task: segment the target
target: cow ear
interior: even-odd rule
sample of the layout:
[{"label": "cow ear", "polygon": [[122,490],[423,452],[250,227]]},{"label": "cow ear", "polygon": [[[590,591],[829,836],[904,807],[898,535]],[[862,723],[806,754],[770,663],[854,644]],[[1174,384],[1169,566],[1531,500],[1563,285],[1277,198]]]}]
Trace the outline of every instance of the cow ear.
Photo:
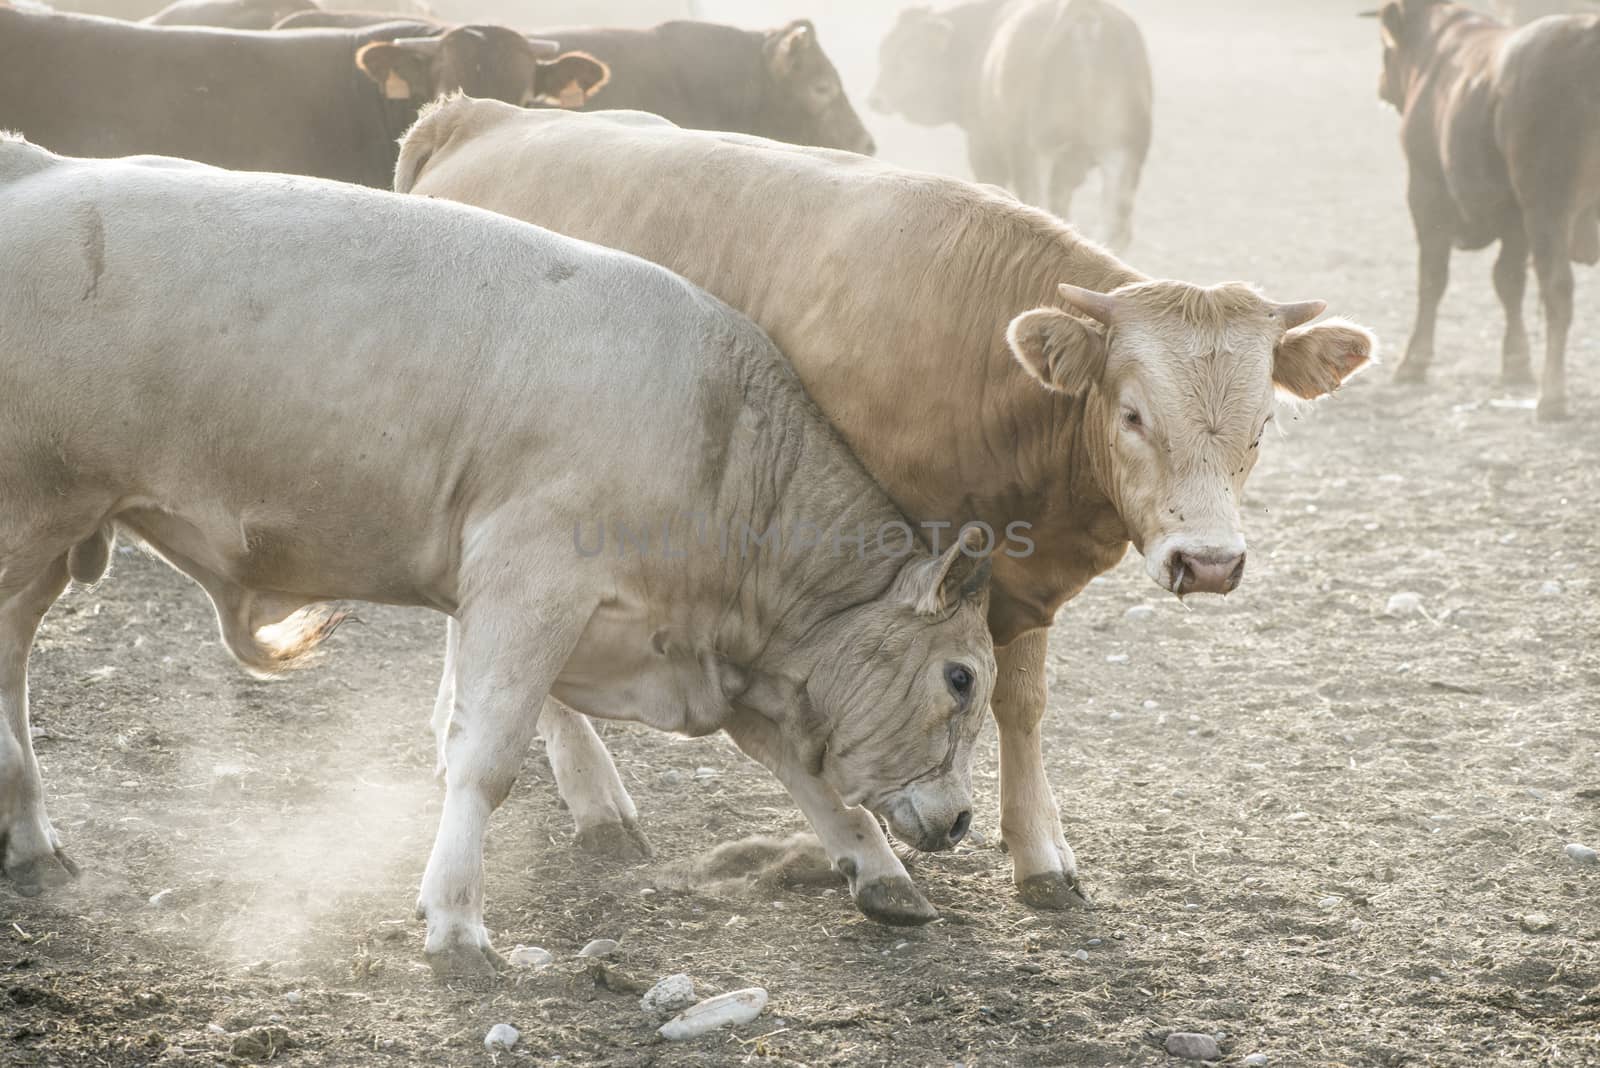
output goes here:
[{"label": "cow ear", "polygon": [[581,52],[568,52],[551,61],[538,63],[536,67],[534,93],[536,100],[566,108],[580,108],[609,81],[610,71],[607,65],[589,54]]},{"label": "cow ear", "polygon": [[1275,386],[1300,399],[1311,400],[1333,392],[1348,378],[1370,364],[1376,349],[1376,337],[1364,328],[1344,320],[1332,320],[1320,324],[1288,330],[1275,348],[1272,377]]},{"label": "cow ear", "polygon": [[1030,375],[1050,389],[1067,394],[1080,394],[1099,381],[1104,374],[1107,351],[1105,335],[1097,325],[1055,309],[1044,308],[1024,313],[1012,321],[1007,331],[1007,341],[1015,358]]},{"label": "cow ear", "polygon": [[1379,13],[1380,27],[1385,48],[1397,49],[1404,36],[1404,19],[1400,3],[1396,0],[1385,3]]},{"label": "cow ear", "polygon": [[770,71],[777,77],[784,78],[792,74],[804,55],[815,46],[815,27],[809,20],[796,20],[777,30],[769,32],[766,37],[765,50]]},{"label": "cow ear", "polygon": [[430,67],[442,41],[442,36],[367,44],[356,53],[356,64],[382,91],[385,97],[392,100],[407,100],[431,96],[432,82]]},{"label": "cow ear", "polygon": [[984,596],[987,592],[992,570],[991,556],[995,539],[975,524],[963,528],[953,545],[933,559],[919,559],[906,565],[899,579],[900,595],[919,615],[935,617],[943,615],[956,605]]}]

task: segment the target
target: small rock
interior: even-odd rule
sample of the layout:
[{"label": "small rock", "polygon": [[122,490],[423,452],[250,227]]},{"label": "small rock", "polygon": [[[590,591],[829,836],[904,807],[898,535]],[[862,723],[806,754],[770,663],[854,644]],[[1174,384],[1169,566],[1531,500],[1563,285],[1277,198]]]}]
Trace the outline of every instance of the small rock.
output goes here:
[{"label": "small rock", "polygon": [[1156,610],[1153,606],[1146,604],[1139,604],[1131,607],[1125,611],[1124,616],[1125,621],[1136,623],[1148,621],[1156,615]]},{"label": "small rock", "polygon": [[553,954],[541,947],[518,944],[508,955],[508,960],[513,966],[539,969],[549,966],[554,960]]},{"label": "small rock", "polygon": [[1531,933],[1541,933],[1551,930],[1554,926],[1553,922],[1546,914],[1536,912],[1524,914],[1520,919],[1519,924],[1524,931]]},{"label": "small rock", "polygon": [[298,1005],[303,999],[303,994],[297,990],[292,990],[287,992],[283,995],[285,1002],[291,1005]]},{"label": "small rock", "polygon": [[1201,1061],[1212,1061],[1220,1058],[1221,1052],[1217,1042],[1211,1035],[1189,1032],[1172,1032],[1166,1037],[1165,1048],[1170,1055],[1186,1059]]},{"label": "small rock", "polygon": [[1403,591],[1390,595],[1383,614],[1392,618],[1408,618],[1424,614],[1422,597],[1415,592]]},{"label": "small rock", "polygon": [[581,958],[599,958],[609,956],[617,950],[619,942],[613,939],[601,938],[592,940],[579,950],[577,956]]},{"label": "small rock", "polygon": [[759,987],[752,987],[716,996],[703,1001],[685,1010],[658,1029],[658,1033],[667,1040],[674,1041],[693,1038],[724,1026],[736,1026],[755,1021],[768,1002],[767,990]]},{"label": "small rock", "polygon": [[1128,662],[1130,658],[1128,654],[1122,653],[1107,654],[1106,659],[1106,663],[1119,664]]},{"label": "small rock", "polygon": [[491,1051],[509,1050],[515,1046],[521,1037],[518,1029],[508,1023],[500,1023],[491,1027],[486,1036],[484,1042],[485,1048]]},{"label": "small rock", "polygon": [[1246,1056],[1243,1061],[1244,1064],[1253,1068],[1264,1068],[1269,1062],[1267,1055],[1263,1053],[1253,1053]]},{"label": "small rock", "polygon": [[1142,707],[1146,710],[1154,710],[1159,707],[1159,703],[1153,699],[1147,699],[1143,701]]},{"label": "small rock", "polygon": [[1560,582],[1552,580],[1547,580],[1541,584],[1538,590],[1539,596],[1544,597],[1560,596],[1563,592],[1563,588]]},{"label": "small rock", "polygon": [[1074,952],[1073,957],[1080,962],[1088,962],[1090,954],[1084,949],[1080,949]]},{"label": "small rock", "polygon": [[253,1028],[234,1037],[230,1045],[230,1053],[243,1059],[254,1060],[269,1060],[274,1058],[281,1052],[293,1046],[292,1039],[287,1029],[280,1026],[263,1026]]},{"label": "small rock", "polygon": [[662,781],[665,785],[674,786],[681,784],[684,780],[683,774],[679,771],[675,769],[670,769],[662,773],[661,777]]},{"label": "small rock", "polygon": [[1103,944],[1103,939],[1096,937],[1087,940],[1085,944],[1089,946],[1099,946]]},{"label": "small rock", "polygon": [[174,888],[168,888],[160,891],[153,895],[148,899],[148,903],[151,907],[158,908],[163,908],[168,907],[173,904],[172,896],[176,892]]},{"label": "small rock", "polygon": [[1330,895],[1319,900],[1317,904],[1319,909],[1325,910],[1331,910],[1336,908],[1343,902],[1341,897]]},{"label": "small rock", "polygon": [[222,1025],[212,1022],[207,1024],[206,1029],[208,1033],[220,1035],[228,1033]]},{"label": "small rock", "polygon": [[1311,820],[1312,816],[1309,812],[1301,811],[1297,811],[1285,817],[1285,822],[1305,822]]},{"label": "small rock", "polygon": [[696,767],[692,777],[697,781],[705,782],[718,778],[720,774],[717,769],[707,766]]},{"label": "small rock", "polygon": [[1566,855],[1579,865],[1592,866],[1600,862],[1600,857],[1595,850],[1579,843],[1570,843],[1565,846]]},{"label": "small rock", "polygon": [[686,974],[679,973],[661,979],[646,992],[640,1002],[642,1010],[648,1015],[664,1019],[696,1004],[697,998],[693,982]]}]

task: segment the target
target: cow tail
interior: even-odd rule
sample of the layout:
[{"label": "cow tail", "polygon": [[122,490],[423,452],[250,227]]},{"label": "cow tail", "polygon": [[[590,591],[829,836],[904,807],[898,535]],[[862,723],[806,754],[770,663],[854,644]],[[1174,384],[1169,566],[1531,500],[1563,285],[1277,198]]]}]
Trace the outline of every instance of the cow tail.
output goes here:
[{"label": "cow tail", "polygon": [[107,572],[114,540],[114,528],[109,523],[99,529],[91,536],[69,550],[67,560],[69,574],[72,580],[83,585],[92,585],[100,581]]}]

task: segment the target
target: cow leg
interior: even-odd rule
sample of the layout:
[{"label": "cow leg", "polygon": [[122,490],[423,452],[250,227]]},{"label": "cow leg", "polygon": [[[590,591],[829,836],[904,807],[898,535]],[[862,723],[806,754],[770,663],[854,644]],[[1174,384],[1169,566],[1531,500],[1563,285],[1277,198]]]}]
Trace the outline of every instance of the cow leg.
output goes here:
[{"label": "cow leg", "polygon": [[436,750],[435,778],[442,783],[446,772],[446,745],[451,714],[456,696],[456,663],[459,647],[459,627],[454,617],[447,620],[447,638],[444,662],[432,717],[430,723],[435,740]]},{"label": "cow leg", "polygon": [[637,810],[623,784],[612,759],[589,718],[549,698],[542,707],[538,725],[560,793],[573,815],[580,849],[621,860],[645,860],[654,852],[638,824]]},{"label": "cow leg", "polygon": [[1523,306],[1526,283],[1528,252],[1527,238],[1519,225],[1504,236],[1493,269],[1494,286],[1505,311],[1506,324],[1502,353],[1502,383],[1509,387],[1523,387],[1532,385],[1534,381],[1531,368],[1529,343],[1524,323]]},{"label": "cow leg", "polygon": [[483,923],[483,843],[488,818],[509,794],[537,727],[537,711],[578,640],[589,610],[537,618],[529,604],[572,604],[571,598],[530,598],[514,605],[505,601],[464,612],[460,621],[456,697],[447,728],[445,798],[437,835],[420,888],[416,911],[427,921],[425,953],[440,977],[489,978],[500,962]]},{"label": "cow leg", "polygon": [[771,722],[746,715],[735,715],[726,726],[727,732],[743,752],[768,768],[782,782],[808,820],[835,868],[846,878],[854,902],[866,917],[886,925],[911,926],[933,921],[939,914],[919,891],[891,847],[878,821],[862,807],[849,807],[824,781],[784,755],[777,729]]},{"label": "cow leg", "polygon": [[68,583],[68,557],[64,554],[50,563],[36,578],[0,601],[0,708],[5,722],[0,730],[0,867],[22,896],[32,896],[66,882],[77,875],[78,868],[65,853],[45,811],[42,777],[31,740],[28,704],[27,667],[30,649],[40,621]]},{"label": "cow leg", "polygon": [[1417,308],[1415,321],[1404,358],[1396,373],[1396,382],[1418,384],[1424,382],[1434,354],[1434,342],[1438,308],[1448,283],[1449,263],[1454,236],[1449,217],[1436,209],[1435,204],[1448,203],[1444,192],[1421,192],[1414,178],[1411,191],[1411,208],[1419,246]]},{"label": "cow leg", "polygon": [[1049,195],[1048,210],[1064,221],[1070,220],[1073,200],[1092,166],[1092,159],[1077,150],[1064,150],[1056,155],[1050,163],[1049,174]]},{"label": "cow leg", "polygon": [[976,181],[1012,190],[1008,153],[983,138],[969,135],[967,144],[969,163]]},{"label": "cow leg", "polygon": [[1565,218],[1529,220],[1529,237],[1545,315],[1546,350],[1537,413],[1539,421],[1558,421],[1567,419],[1565,353],[1573,311],[1574,279],[1570,261],[1571,223]]},{"label": "cow leg", "polygon": [[1049,631],[1037,629],[996,650],[997,678],[990,704],[997,723],[1000,750],[1001,833],[1004,844],[1012,856],[1014,882],[1024,902],[1033,907],[1056,909],[1087,902],[1079,886],[1075,856],[1061,829],[1059,809],[1045,774],[1041,747],[1040,724],[1046,705],[1045,658]]},{"label": "cow leg", "polygon": [[1113,252],[1122,253],[1132,242],[1132,218],[1136,193],[1141,171],[1141,164],[1130,152],[1118,148],[1105,155],[1100,162],[1102,181],[1102,224],[1106,229],[1106,244]]}]

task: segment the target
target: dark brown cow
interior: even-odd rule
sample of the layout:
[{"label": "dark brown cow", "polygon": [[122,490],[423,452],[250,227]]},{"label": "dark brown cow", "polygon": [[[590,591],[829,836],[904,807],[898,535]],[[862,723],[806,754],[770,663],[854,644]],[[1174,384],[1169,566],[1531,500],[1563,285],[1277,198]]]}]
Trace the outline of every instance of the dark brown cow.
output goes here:
[{"label": "dark brown cow", "polygon": [[1451,247],[1474,249],[1501,242],[1492,277],[1507,314],[1502,375],[1508,385],[1532,384],[1529,344],[1521,313],[1530,251],[1546,315],[1546,352],[1538,414],[1543,421],[1566,418],[1565,352],[1573,305],[1572,261],[1593,264],[1600,258],[1600,20],[1591,15],[1548,18],[1516,30],[1467,7],[1438,0],[1392,0],[1379,11],[1384,48],[1380,96],[1402,113],[1401,137],[1409,165],[1408,199],[1420,247],[1418,307],[1415,326],[1397,376],[1402,382],[1423,382],[1432,359],[1438,306],[1446,286]]},{"label": "dark brown cow", "polygon": [[245,30],[266,30],[282,19],[298,12],[320,10],[315,0],[175,0],[170,5],[141,21],[151,25],[196,26]]},{"label": "dark brown cow", "polygon": [[1151,139],[1153,82],[1142,34],[1128,14],[1104,0],[979,0],[940,11],[920,6],[903,11],[881,45],[879,76],[869,101],[875,110],[899,114],[920,125],[956,124],[966,132],[971,167],[977,180],[1006,188],[1022,200],[1070,219],[1072,197],[1092,168],[1101,170],[1107,244],[1117,251],[1130,244],[1133,201]]},{"label": "dark brown cow", "polygon": [[[538,32],[560,40],[562,45],[596,57],[611,68],[604,95],[580,110],[637,110],[655,113],[683,127],[750,134],[797,144],[874,154],[876,145],[849,101],[835,67],[820,45],[812,22],[799,20],[768,32],[748,31],[708,22],[670,21],[649,29],[561,28]],[[385,17],[377,13],[307,12],[280,21],[278,29],[366,25]],[[439,24],[418,20],[416,33],[430,32]]]},{"label": "dark brown cow", "polygon": [[414,121],[422,104],[455,89],[516,104],[555,100],[574,82],[591,91],[605,81],[605,67],[590,57],[570,53],[549,61],[557,46],[499,27],[464,27],[431,37],[386,43],[406,31],[382,26],[353,31],[256,32],[144,25],[88,16],[27,13],[0,6],[0,129],[12,129],[59,153],[95,157],[154,154],[182,157],[235,169],[297,173],[384,187],[391,182],[399,135]]}]

